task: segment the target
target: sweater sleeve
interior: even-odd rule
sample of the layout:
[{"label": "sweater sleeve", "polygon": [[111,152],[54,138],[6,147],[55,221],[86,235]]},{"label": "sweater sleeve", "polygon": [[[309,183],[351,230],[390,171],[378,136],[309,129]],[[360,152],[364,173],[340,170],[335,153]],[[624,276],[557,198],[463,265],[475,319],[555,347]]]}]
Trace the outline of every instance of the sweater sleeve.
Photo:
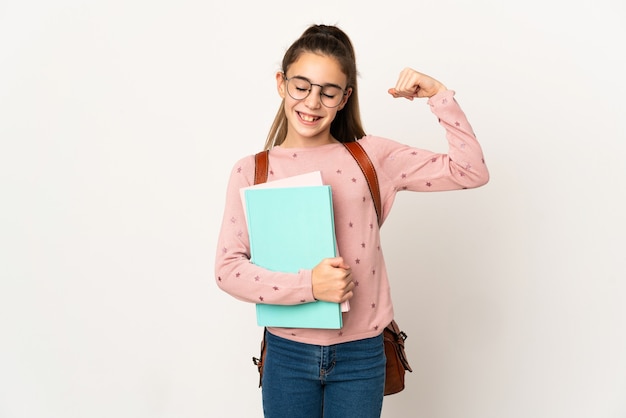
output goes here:
[{"label": "sweater sleeve", "polygon": [[384,139],[374,143],[368,151],[375,155],[383,177],[382,182],[387,183],[389,193],[389,197],[399,191],[440,191],[475,188],[486,184],[490,178],[484,159],[482,150],[464,113],[454,98],[454,91],[447,90],[430,98],[427,103],[445,131],[449,147],[447,154],[436,153]]},{"label": "sweater sleeve", "polygon": [[291,305],[314,301],[311,282],[311,270],[302,270],[297,273],[285,273],[271,271],[255,265],[250,260],[250,252],[249,241],[243,206],[240,195],[240,189],[251,185],[254,173],[254,156],[249,156],[238,161],[233,168],[227,187],[225,207],[217,247],[215,262],[215,275],[218,286],[223,290],[238,299],[249,302],[274,304]]}]

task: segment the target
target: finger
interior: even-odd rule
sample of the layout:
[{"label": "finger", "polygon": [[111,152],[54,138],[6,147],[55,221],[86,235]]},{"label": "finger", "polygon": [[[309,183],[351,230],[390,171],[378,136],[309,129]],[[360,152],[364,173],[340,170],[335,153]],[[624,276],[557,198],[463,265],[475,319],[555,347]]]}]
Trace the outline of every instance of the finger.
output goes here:
[{"label": "finger", "polygon": [[412,78],[413,74],[409,71],[405,69],[402,73],[398,84],[399,90],[406,93],[410,93],[413,88],[412,83]]},{"label": "finger", "polygon": [[345,302],[349,300],[353,297],[353,292],[351,291],[344,294],[344,295],[339,301],[339,303],[341,303]]},{"label": "finger", "polygon": [[397,90],[396,88],[390,88],[389,90],[388,88],[388,93],[392,95],[395,98],[401,98],[403,97],[408,99],[412,99],[412,94],[407,94]]},{"label": "finger", "polygon": [[340,268],[344,268],[344,261],[342,257],[336,257],[332,258],[328,258],[325,260],[331,267]]},{"label": "finger", "polygon": [[350,270],[350,266],[349,265],[345,263],[344,259],[341,257],[337,257],[338,262],[337,263],[333,265],[333,267],[342,269],[346,270]]},{"label": "finger", "polygon": [[397,84],[396,89],[403,93],[404,97],[410,95],[414,93],[416,82],[415,73],[412,69],[406,68],[401,73]]}]

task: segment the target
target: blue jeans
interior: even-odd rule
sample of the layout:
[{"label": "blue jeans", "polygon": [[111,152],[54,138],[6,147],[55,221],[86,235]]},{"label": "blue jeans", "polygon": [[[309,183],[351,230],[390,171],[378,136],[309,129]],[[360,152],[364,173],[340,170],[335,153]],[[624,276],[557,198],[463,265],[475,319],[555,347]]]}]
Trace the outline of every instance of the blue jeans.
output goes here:
[{"label": "blue jeans", "polygon": [[267,348],[262,381],[262,393],[264,414],[265,418],[336,418],[380,418],[383,400],[386,362],[382,335],[371,338],[329,346],[312,345],[296,342],[279,337],[267,332],[266,340]]}]

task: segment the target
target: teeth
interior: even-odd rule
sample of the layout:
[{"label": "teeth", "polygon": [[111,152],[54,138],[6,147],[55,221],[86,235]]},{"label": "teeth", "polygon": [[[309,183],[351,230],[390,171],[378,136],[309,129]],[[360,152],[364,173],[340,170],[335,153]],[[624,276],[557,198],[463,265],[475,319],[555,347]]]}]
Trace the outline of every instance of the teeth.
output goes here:
[{"label": "teeth", "polygon": [[312,122],[318,119],[318,117],[311,116],[307,115],[305,115],[301,113],[300,115],[301,119],[307,122]]}]

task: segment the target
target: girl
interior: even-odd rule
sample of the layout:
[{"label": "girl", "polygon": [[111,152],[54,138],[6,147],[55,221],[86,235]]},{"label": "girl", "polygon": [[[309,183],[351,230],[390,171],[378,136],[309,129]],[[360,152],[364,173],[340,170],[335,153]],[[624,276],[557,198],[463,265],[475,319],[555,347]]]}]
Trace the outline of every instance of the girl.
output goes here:
[{"label": "girl", "polygon": [[394,319],[388,279],[380,243],[379,225],[366,180],[355,161],[341,143],[358,140],[371,159],[377,172],[383,205],[382,221],[389,215],[397,191],[436,191],[473,188],[486,184],[488,176],[481,149],[467,120],[454,98],[454,93],[437,80],[409,68],[402,70],[396,85],[388,91],[395,98],[427,98],[431,109],[445,130],[449,146],[449,154],[438,154],[365,133],[360,121],[355,55],[351,41],[343,31],[334,26],[315,25],[310,27],[287,50],[276,78],[278,94],[283,99],[265,145],[269,150],[269,181],[319,170],[325,183],[332,187],[337,245],[340,257],[325,259],[311,270],[302,270],[294,274],[269,271],[250,263],[250,249],[239,189],[253,184],[255,164],[253,156],[244,157],[235,164],[230,177],[216,259],[216,282],[222,290],[243,301],[290,305],[320,300],[339,303],[350,300],[350,311],[343,314],[343,326],[340,330],[267,328],[267,348],[262,385],[263,408],[266,417],[359,417],[379,417],[382,409],[385,369],[382,330]]}]

